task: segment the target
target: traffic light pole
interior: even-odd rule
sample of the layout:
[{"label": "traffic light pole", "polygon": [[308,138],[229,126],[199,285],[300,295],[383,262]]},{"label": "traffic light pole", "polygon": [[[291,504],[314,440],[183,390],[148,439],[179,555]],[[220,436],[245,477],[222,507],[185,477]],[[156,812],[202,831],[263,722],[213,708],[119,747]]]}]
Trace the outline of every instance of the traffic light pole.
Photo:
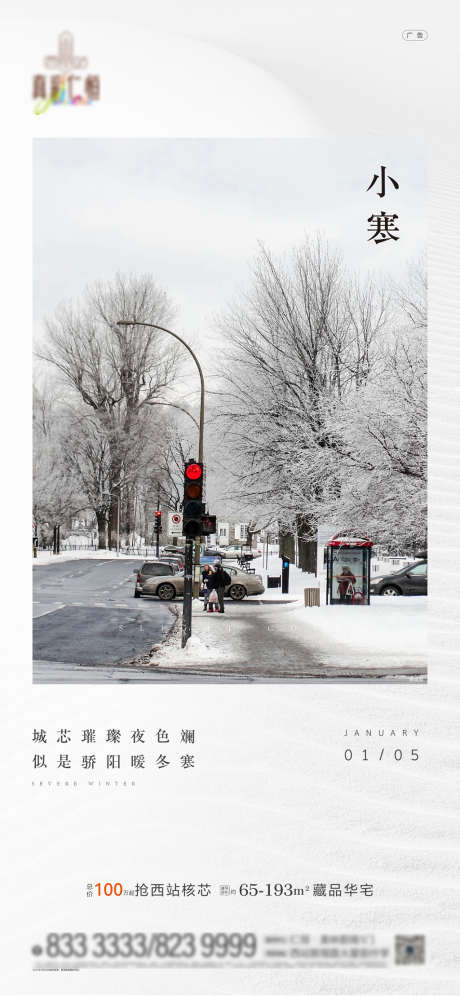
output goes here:
[{"label": "traffic light pole", "polygon": [[[203,373],[200,365],[195,355],[192,354],[199,369],[201,390],[200,397],[199,441],[198,462],[203,464],[203,445],[204,423],[204,404],[205,394]],[[199,599],[200,587],[200,541],[201,537],[197,537],[195,541],[194,559],[195,575],[193,582],[193,598]]]},{"label": "traffic light pole", "polygon": [[[155,522],[156,545],[156,556],[159,560],[159,545],[160,547],[159,540],[160,536],[159,527],[159,518],[157,515]],[[160,508],[160,502],[158,496],[157,503],[157,513]]]},{"label": "traffic light pole", "polygon": [[193,593],[192,589],[193,583],[193,538],[185,538],[185,545],[184,570],[184,589],[183,604],[182,627],[182,638],[181,645],[183,649],[186,645],[187,641],[191,635],[192,627],[192,603]]}]

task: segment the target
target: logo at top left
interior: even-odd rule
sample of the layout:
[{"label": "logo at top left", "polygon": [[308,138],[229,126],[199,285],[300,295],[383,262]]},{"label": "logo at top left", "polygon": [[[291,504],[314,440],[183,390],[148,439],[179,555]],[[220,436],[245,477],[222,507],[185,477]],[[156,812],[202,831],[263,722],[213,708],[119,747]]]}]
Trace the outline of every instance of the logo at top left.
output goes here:
[{"label": "logo at top left", "polygon": [[33,76],[32,96],[35,102],[33,110],[36,115],[42,114],[52,106],[87,106],[100,99],[100,76],[93,73],[86,73],[89,59],[85,56],[79,56],[75,54],[74,38],[71,32],[63,30],[58,37],[57,51],[55,55],[48,55],[44,57],[43,64],[48,73],[40,73]]}]

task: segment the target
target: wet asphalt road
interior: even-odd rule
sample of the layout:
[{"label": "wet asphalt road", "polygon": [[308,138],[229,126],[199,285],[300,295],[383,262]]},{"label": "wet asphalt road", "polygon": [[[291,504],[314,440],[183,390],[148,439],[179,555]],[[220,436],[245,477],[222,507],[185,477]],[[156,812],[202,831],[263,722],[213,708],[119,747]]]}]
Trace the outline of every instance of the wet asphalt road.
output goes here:
[{"label": "wet asphalt road", "polygon": [[34,617],[33,636],[34,660],[37,664],[35,678],[45,671],[54,672],[58,663],[67,672],[86,666],[114,664],[149,652],[153,645],[162,641],[176,619],[167,603],[154,599],[134,599],[134,571],[143,561],[127,560],[75,560],[34,567],[33,613]]}]

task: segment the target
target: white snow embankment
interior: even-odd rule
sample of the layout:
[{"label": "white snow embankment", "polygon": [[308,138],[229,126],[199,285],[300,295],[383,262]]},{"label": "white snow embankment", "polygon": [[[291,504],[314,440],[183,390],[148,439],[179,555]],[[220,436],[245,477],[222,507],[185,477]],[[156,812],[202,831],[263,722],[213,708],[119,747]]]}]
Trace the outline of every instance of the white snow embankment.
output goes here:
[{"label": "white snow embankment", "polygon": [[371,597],[371,605],[326,605],[322,604],[318,607],[295,607],[292,618],[295,623],[309,631],[360,650],[374,651],[377,659],[380,652],[391,652],[398,653],[402,656],[427,652],[427,598],[422,596],[392,598],[381,596]]},{"label": "white snow embankment", "polygon": [[119,556],[116,551],[102,550],[91,550],[67,551],[63,550],[60,554],[54,554],[50,551],[38,551],[37,557],[32,559],[32,566],[41,566],[51,564],[57,564],[61,562],[80,559],[105,559],[133,560],[147,559],[140,555],[127,555],[121,552]]},{"label": "white snow embankment", "polygon": [[[182,611],[173,631],[155,653],[152,664],[161,666],[182,665],[189,665],[198,666],[204,663],[215,663],[217,655],[220,662],[224,663],[234,660],[235,650],[226,633],[224,635],[220,626],[221,618],[215,621],[216,629],[200,635],[193,633],[187,642],[186,647],[181,648],[182,632]],[[207,614],[203,612],[203,602],[194,602],[192,609],[193,626],[200,625],[203,615],[207,622]],[[212,616],[214,622],[214,612]]]}]

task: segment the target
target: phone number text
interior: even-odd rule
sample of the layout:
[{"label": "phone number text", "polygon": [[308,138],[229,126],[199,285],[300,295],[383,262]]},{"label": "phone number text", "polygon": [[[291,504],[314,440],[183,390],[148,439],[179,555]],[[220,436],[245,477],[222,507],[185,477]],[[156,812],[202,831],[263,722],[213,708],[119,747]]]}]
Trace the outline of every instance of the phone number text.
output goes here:
[{"label": "phone number text", "polygon": [[40,952],[50,958],[162,958],[239,958],[253,958],[257,950],[257,939],[254,933],[212,933],[208,932],[198,935],[191,933],[158,933],[152,934],[123,932],[125,933],[95,933],[91,935],[84,933],[49,933]]}]

